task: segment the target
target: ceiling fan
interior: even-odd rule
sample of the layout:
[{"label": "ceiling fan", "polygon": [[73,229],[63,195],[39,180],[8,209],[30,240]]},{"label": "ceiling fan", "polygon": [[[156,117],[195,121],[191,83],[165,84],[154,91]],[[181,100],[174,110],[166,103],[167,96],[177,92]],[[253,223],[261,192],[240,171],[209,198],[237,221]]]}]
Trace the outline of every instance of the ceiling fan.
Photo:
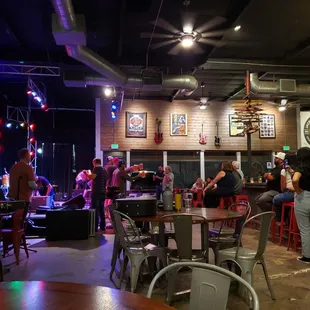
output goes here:
[{"label": "ceiling fan", "polygon": [[146,38],[169,39],[169,40],[164,41],[151,45],[152,49],[160,48],[168,45],[177,43],[167,53],[171,55],[178,55],[182,50],[182,48],[186,49],[190,49],[191,52],[198,54],[204,53],[204,50],[200,46],[200,44],[205,44],[220,47],[227,43],[217,38],[223,36],[229,29],[215,29],[224,24],[227,20],[223,17],[217,16],[196,28],[194,28],[194,15],[186,13],[183,19],[183,30],[181,31],[165,20],[159,17],[157,21],[152,21],[151,23],[171,33],[170,34],[158,33],[148,33],[144,32],[140,34],[140,38]]}]

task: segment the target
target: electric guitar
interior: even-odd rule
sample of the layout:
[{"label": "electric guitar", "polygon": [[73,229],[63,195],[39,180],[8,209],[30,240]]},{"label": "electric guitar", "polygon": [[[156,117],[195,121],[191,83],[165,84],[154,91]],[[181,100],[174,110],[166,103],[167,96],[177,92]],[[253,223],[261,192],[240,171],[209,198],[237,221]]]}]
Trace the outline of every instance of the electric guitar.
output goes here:
[{"label": "electric guitar", "polygon": [[160,132],[160,128],[161,122],[158,118],[156,120],[157,132],[155,132],[154,140],[156,144],[160,144],[163,140],[163,133]]},{"label": "electric guitar", "polygon": [[203,132],[203,123],[202,126],[202,130],[200,134],[199,135],[199,143],[203,145],[205,145],[207,142],[207,137]]},{"label": "electric guitar", "polygon": [[221,137],[219,135],[219,123],[217,120],[216,123],[215,122],[217,129],[217,135],[215,136],[214,143],[215,146],[221,146]]}]

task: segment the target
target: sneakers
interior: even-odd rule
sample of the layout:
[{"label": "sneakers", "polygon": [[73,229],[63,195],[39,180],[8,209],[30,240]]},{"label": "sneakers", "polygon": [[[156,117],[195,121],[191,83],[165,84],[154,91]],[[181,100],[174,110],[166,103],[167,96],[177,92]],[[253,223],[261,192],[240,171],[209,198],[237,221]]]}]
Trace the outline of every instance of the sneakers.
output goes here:
[{"label": "sneakers", "polygon": [[310,264],[310,258],[307,258],[303,256],[299,256],[301,257],[297,257],[297,260],[304,263],[309,264]]}]

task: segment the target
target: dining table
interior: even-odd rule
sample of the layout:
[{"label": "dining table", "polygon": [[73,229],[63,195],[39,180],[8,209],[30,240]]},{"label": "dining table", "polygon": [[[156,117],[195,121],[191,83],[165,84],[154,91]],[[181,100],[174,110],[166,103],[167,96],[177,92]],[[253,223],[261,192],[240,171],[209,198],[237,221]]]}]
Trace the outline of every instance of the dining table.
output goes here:
[{"label": "dining table", "polygon": [[193,224],[201,224],[201,249],[206,251],[206,262],[209,262],[209,256],[208,252],[209,246],[209,223],[212,223],[226,221],[231,221],[239,218],[243,216],[243,214],[235,211],[231,211],[226,209],[212,208],[196,208],[186,209],[177,210],[172,211],[158,210],[156,215],[152,216],[141,216],[133,217],[134,221],[141,222],[158,223],[159,229],[159,245],[165,247],[165,223],[172,223],[174,218],[166,215],[172,215],[184,213],[192,215],[192,220]]},{"label": "dining table", "polygon": [[107,287],[73,283],[56,282],[34,281],[15,281],[11,282],[4,282],[0,283],[0,310],[73,310],[140,310],[170,310],[175,309],[158,300],[150,299],[144,296],[128,292]]}]

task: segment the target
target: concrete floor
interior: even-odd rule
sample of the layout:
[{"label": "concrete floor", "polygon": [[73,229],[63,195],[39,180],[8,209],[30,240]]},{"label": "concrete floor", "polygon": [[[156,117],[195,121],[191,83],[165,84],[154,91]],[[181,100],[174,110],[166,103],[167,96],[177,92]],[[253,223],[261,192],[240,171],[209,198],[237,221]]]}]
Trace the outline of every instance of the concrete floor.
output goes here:
[{"label": "concrete floor", "polygon": [[[16,280],[27,281],[36,280],[80,283],[113,287],[109,279],[110,261],[114,236],[111,234],[99,235],[84,241],[47,242],[43,239],[30,240],[31,248],[37,250],[37,253],[31,253],[28,260],[22,250],[21,255],[21,261],[19,266],[14,265],[14,256],[10,255],[3,260],[4,265],[12,268],[5,276],[5,281],[12,281]],[[271,300],[261,268],[257,266],[255,274],[254,287],[259,297],[261,309],[292,309],[296,310],[303,309],[309,309],[310,295],[310,266],[296,261],[297,253],[292,251],[287,252],[285,247],[276,245],[269,242],[266,251],[265,257],[270,277],[277,298],[276,302]],[[244,237],[244,246],[254,248],[257,241],[258,232],[248,228]],[[249,309],[238,297],[232,296],[229,300],[228,309]],[[200,234],[196,225],[195,230],[194,246],[199,248],[200,242]],[[156,289],[154,298],[164,300],[165,296],[164,290]],[[187,309],[187,300],[173,304],[178,309]],[[149,283],[145,283],[142,287],[138,288],[137,293],[145,294]],[[188,283],[181,274],[180,282],[184,284]],[[214,257],[210,250],[211,263]]]}]

